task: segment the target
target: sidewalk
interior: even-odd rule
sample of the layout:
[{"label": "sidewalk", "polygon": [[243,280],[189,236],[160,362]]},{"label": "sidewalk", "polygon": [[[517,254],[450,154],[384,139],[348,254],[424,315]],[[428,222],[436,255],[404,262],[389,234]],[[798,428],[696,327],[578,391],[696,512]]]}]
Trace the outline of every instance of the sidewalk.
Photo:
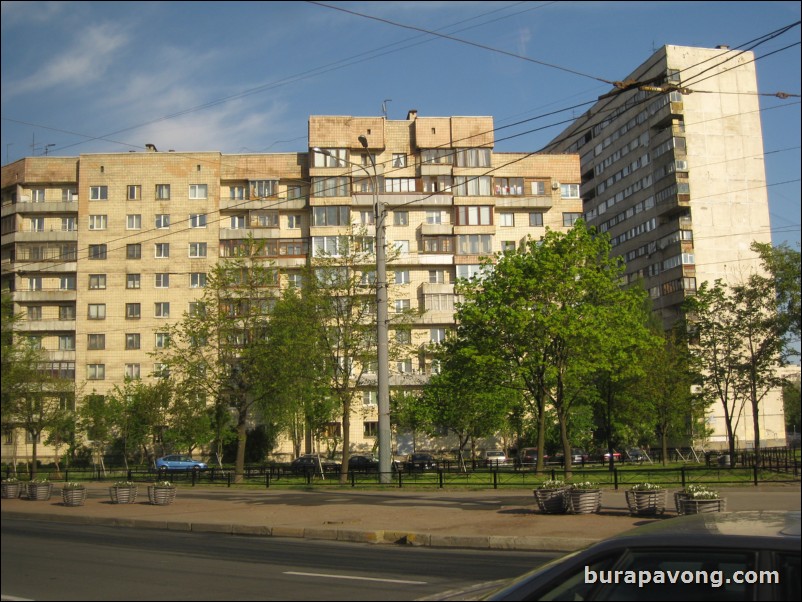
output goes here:
[{"label": "sidewalk", "polygon": [[[601,513],[588,515],[545,515],[540,513],[530,490],[499,490],[465,491],[443,490],[411,491],[407,490],[357,491],[341,490],[295,491],[263,490],[217,487],[179,487],[175,503],[166,507],[147,504],[147,484],[140,484],[138,501],[134,504],[111,504],[107,484],[90,484],[85,506],[71,507],[62,505],[60,484],[56,482],[50,501],[31,501],[24,499],[3,499],[0,511],[2,519],[27,519],[121,527],[147,528],[257,536],[291,537],[369,543],[394,543],[425,546],[565,552],[575,550],[642,524],[675,516],[672,490],[668,494],[666,515],[658,518],[631,517],[628,513],[623,490],[604,490]],[[727,499],[727,510],[800,510],[800,484],[721,489]]]}]

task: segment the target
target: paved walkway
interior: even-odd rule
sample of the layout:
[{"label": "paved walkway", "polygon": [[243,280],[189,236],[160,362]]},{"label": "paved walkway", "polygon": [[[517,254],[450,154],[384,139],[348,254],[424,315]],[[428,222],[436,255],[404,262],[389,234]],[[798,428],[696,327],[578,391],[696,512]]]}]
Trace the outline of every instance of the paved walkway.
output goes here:
[{"label": "paved walkway", "polygon": [[[661,518],[632,517],[628,513],[623,491],[604,490],[601,513],[589,515],[546,515],[539,513],[531,490],[493,490],[473,491],[437,490],[417,491],[389,489],[380,491],[334,490],[294,491],[216,487],[179,487],[174,505],[158,506],[147,504],[146,484],[139,484],[139,500],[133,504],[111,504],[107,484],[90,484],[85,506],[65,507],[61,501],[61,486],[56,482],[50,501],[31,501],[24,499],[3,499],[0,510],[2,517],[124,527],[148,528],[241,535],[288,537],[374,543],[399,543],[424,546],[555,551],[571,551],[642,524],[673,517],[673,492],[669,491],[667,513]],[[800,510],[800,484],[726,488],[727,510]]]}]

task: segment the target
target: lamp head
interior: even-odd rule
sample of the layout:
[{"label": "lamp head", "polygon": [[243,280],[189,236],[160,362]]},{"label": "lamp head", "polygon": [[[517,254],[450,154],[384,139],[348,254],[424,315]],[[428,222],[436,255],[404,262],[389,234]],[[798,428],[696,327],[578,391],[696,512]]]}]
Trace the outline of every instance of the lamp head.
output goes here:
[{"label": "lamp head", "polygon": [[368,143],[367,139],[365,135],[359,135],[358,140],[362,146],[363,148],[367,149],[368,147]]}]

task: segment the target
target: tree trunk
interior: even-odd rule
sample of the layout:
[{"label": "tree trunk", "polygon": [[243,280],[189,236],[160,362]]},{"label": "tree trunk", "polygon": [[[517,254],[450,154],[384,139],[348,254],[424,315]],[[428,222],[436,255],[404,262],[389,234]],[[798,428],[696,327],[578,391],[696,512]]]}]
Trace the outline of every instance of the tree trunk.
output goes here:
[{"label": "tree trunk", "polygon": [[348,482],[348,466],[350,451],[350,410],[351,404],[350,393],[346,391],[343,401],[343,414],[342,421],[343,437],[342,462],[340,474],[340,483],[344,484]]},{"label": "tree trunk", "polygon": [[235,465],[234,483],[238,483],[242,482],[244,474],[245,457],[247,437],[247,429],[245,417],[240,414],[237,425],[237,447]]}]

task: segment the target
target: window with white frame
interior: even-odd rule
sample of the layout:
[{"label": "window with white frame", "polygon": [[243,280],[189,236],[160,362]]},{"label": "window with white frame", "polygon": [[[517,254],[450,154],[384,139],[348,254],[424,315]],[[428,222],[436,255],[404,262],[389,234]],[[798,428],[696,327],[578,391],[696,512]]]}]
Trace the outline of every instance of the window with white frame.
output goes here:
[{"label": "window with white frame", "polygon": [[446,280],[445,273],[446,273],[444,269],[432,269],[428,271],[428,282],[431,283],[443,284]]},{"label": "window with white frame", "polygon": [[168,333],[158,332],[155,335],[155,348],[159,349],[163,349],[169,347],[169,337]]},{"label": "window with white frame", "polygon": [[204,272],[194,272],[190,274],[190,288],[205,288],[206,284],[206,280],[207,274]]},{"label": "window with white frame", "polygon": [[426,224],[435,225],[439,225],[443,223],[443,210],[427,210],[425,214],[425,220]]},{"label": "window with white frame", "polygon": [[384,178],[384,191],[389,193],[416,192],[416,182],[415,178]]},{"label": "window with white frame", "polygon": [[161,201],[170,200],[170,184],[157,184],[155,189],[155,193],[156,199]]},{"label": "window with white frame", "polygon": [[392,244],[397,253],[402,255],[406,255],[410,253],[410,244],[409,240],[397,240],[392,242]]},{"label": "window with white frame", "polygon": [[77,217],[61,217],[61,231],[77,231]]},{"label": "window with white frame", "polygon": [[394,226],[409,226],[409,211],[397,211],[393,211],[393,220]]},{"label": "window with white frame", "polygon": [[108,200],[108,186],[90,186],[89,191],[89,201],[104,201]]},{"label": "window with white frame", "polygon": [[107,215],[89,215],[88,230],[103,230],[107,229],[107,224],[108,220]]},{"label": "window with white frame", "polygon": [[377,392],[374,390],[362,390],[362,401],[363,405],[368,406],[377,406]]},{"label": "window with white frame", "polygon": [[392,168],[402,168],[407,167],[407,157],[406,153],[392,153]]},{"label": "window with white frame", "polygon": [[413,369],[412,360],[411,358],[407,358],[396,362],[396,366],[397,372],[403,374],[407,374],[412,373]]},{"label": "window with white frame", "polygon": [[422,182],[423,192],[430,193],[443,193],[450,192],[453,186],[453,178],[449,175],[432,175],[430,176],[424,176],[421,178]]},{"label": "window with white frame", "polygon": [[456,165],[459,167],[490,167],[491,163],[491,148],[463,148],[456,150]]},{"label": "window with white frame", "polygon": [[531,184],[531,194],[537,196],[545,196],[547,188],[547,182],[543,181],[532,181]]},{"label": "window with white frame", "polygon": [[313,226],[345,226],[350,224],[350,207],[346,206],[327,206],[323,207],[313,207]]},{"label": "window with white frame", "polygon": [[169,258],[170,254],[170,247],[169,243],[155,243],[155,258]]},{"label": "window with white frame", "polygon": [[348,156],[348,151],[344,148],[323,148],[325,149],[313,150],[313,167],[342,167],[347,164]]},{"label": "window with white frame", "polygon": [[170,302],[156,302],[154,305],[154,316],[157,318],[170,318]]},{"label": "window with white frame", "polygon": [[189,245],[189,258],[199,258],[207,256],[207,242],[190,242]]},{"label": "window with white frame", "polygon": [[523,178],[506,178],[500,177],[494,179],[495,187],[495,194],[498,196],[506,196],[523,195],[524,191],[524,182]]},{"label": "window with white frame", "polygon": [[396,299],[394,303],[395,311],[397,313],[401,313],[406,311],[410,309],[411,305],[410,299]]},{"label": "window with white frame", "polygon": [[249,197],[258,199],[273,196],[278,193],[278,180],[253,180],[249,182]]},{"label": "window with white frame", "polygon": [[395,284],[399,285],[408,284],[410,283],[410,273],[409,269],[400,269],[395,271]]},{"label": "window with white frame", "polygon": [[456,225],[462,226],[465,225],[493,225],[493,208],[490,206],[459,206],[455,208],[456,218]]},{"label": "window with white frame", "polygon": [[453,192],[456,196],[491,196],[491,178],[488,176],[455,176]]},{"label": "window with white frame", "polygon": [[189,228],[205,228],[207,224],[207,214],[190,214],[189,221]]},{"label": "window with white frame", "polygon": [[[34,232],[43,232],[45,229],[45,221],[44,217],[35,217],[33,218],[29,218],[29,231]],[[91,223],[91,216],[90,217],[90,225]]]},{"label": "window with white frame", "polygon": [[127,185],[127,201],[136,201],[141,200],[142,196],[141,195],[141,185]]},{"label": "window with white frame", "polygon": [[318,236],[312,237],[313,253],[313,257],[330,256],[335,257],[340,255],[340,249],[345,247],[347,245],[347,241],[343,240],[343,237],[337,236],[327,236],[323,237]]},{"label": "window with white frame", "polygon": [[445,328],[430,328],[430,342],[432,343],[439,344],[444,342],[446,337],[446,332],[447,332]]},{"label": "window with white frame", "polygon": [[131,363],[129,364],[125,364],[125,378],[132,380],[139,380],[141,377],[141,369],[140,364],[136,363]]},{"label": "window with white frame", "polygon": [[207,191],[207,184],[189,184],[189,199],[194,200],[202,200],[208,198]]},{"label": "window with white frame", "polygon": [[66,334],[64,335],[59,335],[59,350],[66,351],[74,351],[76,347],[75,346],[75,334]]},{"label": "window with white frame", "polygon": [[239,185],[235,185],[233,186],[229,186],[229,200],[244,200],[245,196],[245,186]]},{"label": "window with white frame", "polygon": [[128,214],[126,217],[126,229],[131,230],[140,230],[142,227],[142,218],[141,214]]},{"label": "window with white frame", "polygon": [[302,219],[301,215],[297,214],[289,214],[287,217],[287,225],[288,229],[297,229],[301,228]]},{"label": "window with white frame", "polygon": [[169,288],[169,273],[155,273],[155,288]]},{"label": "window with white frame", "polygon": [[456,272],[457,278],[468,279],[480,276],[483,267],[479,264],[461,264],[456,266]]},{"label": "window with white frame", "polygon": [[570,227],[574,225],[576,221],[582,218],[582,212],[563,212],[563,227]]},{"label": "window with white frame", "polygon": [[580,198],[579,188],[579,184],[561,184],[561,198]]},{"label": "window with white frame", "polygon": [[158,229],[168,229],[170,226],[170,214],[155,214],[155,227]]},{"label": "window with white frame", "polygon": [[301,288],[302,284],[302,274],[298,272],[290,272],[286,274],[288,287],[293,288]]},{"label": "window with white frame", "polygon": [[77,280],[76,276],[72,275],[68,275],[59,277],[59,290],[77,290]]},{"label": "window with white frame", "polygon": [[42,291],[43,281],[41,276],[34,276],[32,277],[28,277],[28,291]]},{"label": "window with white frame", "polygon": [[345,177],[312,177],[312,192],[313,196],[321,197],[350,196],[349,185],[349,178]]},{"label": "window with white frame", "polygon": [[126,289],[140,289],[141,285],[141,275],[137,273],[137,274],[130,273],[126,275]]},{"label": "window with white frame", "polygon": [[514,213],[512,212],[500,212],[499,215],[500,227],[515,227]]},{"label": "window with white frame", "polygon": [[246,215],[234,215],[230,216],[229,225],[229,229],[244,229],[247,227],[246,220]]}]

